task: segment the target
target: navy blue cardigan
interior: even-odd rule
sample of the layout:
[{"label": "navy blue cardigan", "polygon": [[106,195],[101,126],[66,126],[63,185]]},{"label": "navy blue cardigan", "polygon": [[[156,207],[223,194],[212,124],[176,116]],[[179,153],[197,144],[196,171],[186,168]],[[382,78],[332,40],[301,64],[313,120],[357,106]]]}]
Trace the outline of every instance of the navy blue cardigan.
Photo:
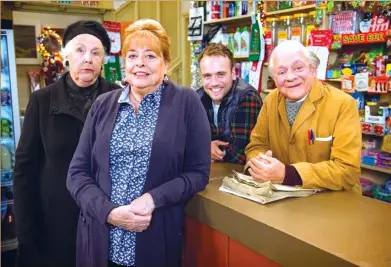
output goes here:
[{"label": "navy blue cardigan", "polygon": [[[196,193],[204,189],[208,183],[210,170],[210,129],[207,115],[197,95],[193,90],[177,86],[169,82],[163,92],[159,113],[152,146],[151,158],[143,193],[148,192],[152,195],[156,206],[149,228],[141,233],[137,233],[136,262],[136,267],[174,267],[180,265],[185,203]],[[94,102],[87,119],[76,151],[70,165],[67,181],[67,186],[72,196],[81,209],[78,225],[77,244],[77,266],[82,267],[92,266],[97,267],[108,265],[109,242],[109,225],[106,221],[108,215],[117,205],[110,201],[111,183],[109,176],[109,153],[110,139],[119,107],[118,100],[122,90],[117,90],[102,95]]]}]

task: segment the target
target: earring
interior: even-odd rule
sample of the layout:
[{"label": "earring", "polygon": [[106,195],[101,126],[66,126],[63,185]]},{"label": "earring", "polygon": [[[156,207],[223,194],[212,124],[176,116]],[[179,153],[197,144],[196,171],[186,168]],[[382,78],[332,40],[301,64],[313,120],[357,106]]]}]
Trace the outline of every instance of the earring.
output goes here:
[{"label": "earring", "polygon": [[130,84],[125,80],[127,79],[123,79],[122,81],[121,79],[121,85],[125,87]]},{"label": "earring", "polygon": [[67,61],[69,60],[65,61],[65,66],[68,67],[69,67],[69,61]]},{"label": "earring", "polygon": [[164,73],[163,84],[168,84],[169,80],[168,76],[169,75],[165,74]]}]

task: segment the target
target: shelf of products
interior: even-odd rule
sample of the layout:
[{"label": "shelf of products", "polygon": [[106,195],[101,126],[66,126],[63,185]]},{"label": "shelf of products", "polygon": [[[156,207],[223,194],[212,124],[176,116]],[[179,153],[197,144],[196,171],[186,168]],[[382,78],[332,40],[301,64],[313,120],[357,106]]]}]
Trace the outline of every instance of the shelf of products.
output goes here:
[{"label": "shelf of products", "polygon": [[[258,18],[255,24],[252,24],[251,14],[253,9],[257,8],[256,1],[251,4],[247,1],[200,1],[196,3],[196,7],[204,7],[204,36],[213,36],[206,42],[210,43],[221,43],[227,46],[232,53],[235,61],[235,73],[237,77],[241,77],[244,81],[250,83],[254,88],[258,88],[261,66],[258,61],[260,50],[258,48],[258,58],[256,50],[250,55],[251,39],[254,36],[259,36]],[[196,59],[202,51],[205,42],[195,42],[192,44],[193,50],[192,58]],[[199,73],[195,72],[192,87],[196,88],[200,86],[200,80]],[[219,25],[217,32],[213,32],[215,28],[208,26],[214,26]],[[198,63],[192,63],[193,67],[198,69]],[[208,32],[211,31],[212,35]]]},{"label": "shelf of products", "polygon": [[[51,1],[14,1],[15,10],[30,11],[38,11],[43,12],[41,11],[62,12],[84,14],[103,14],[109,11],[114,11],[114,8],[106,7],[101,6],[104,1],[90,1],[92,5],[71,4],[63,3],[55,1],[49,2]],[[67,2],[66,0],[62,2]]]},{"label": "shelf of products", "polygon": [[361,168],[377,171],[389,174],[391,174],[391,169],[388,169],[374,166],[366,164],[361,164]]},{"label": "shelf of products", "polygon": [[[330,36],[328,45],[330,53],[328,58],[326,74],[326,81],[352,96],[356,100],[357,108],[360,112],[362,131],[362,140],[363,146],[361,164],[362,174],[360,180],[363,190],[363,194],[378,199],[390,202],[391,196],[390,187],[386,187],[391,173],[391,134],[390,122],[391,100],[391,55],[390,34],[391,16],[387,13],[391,6],[391,2],[386,5],[380,5],[367,2],[359,8],[349,8],[348,4],[340,5],[341,9],[330,14],[330,30],[315,33],[319,35]],[[385,185],[383,178],[386,178]]]},{"label": "shelf of products", "polygon": [[305,11],[307,11],[315,9],[315,4],[311,4],[309,5],[305,5],[297,7],[286,9],[279,10],[267,12],[265,12],[265,15],[268,16],[281,15],[285,15],[297,13]]},{"label": "shelf of products", "polygon": [[251,15],[248,14],[248,15],[239,16],[220,19],[215,19],[207,21],[204,22],[204,25],[215,24],[241,24],[245,23],[250,24],[251,22]]}]

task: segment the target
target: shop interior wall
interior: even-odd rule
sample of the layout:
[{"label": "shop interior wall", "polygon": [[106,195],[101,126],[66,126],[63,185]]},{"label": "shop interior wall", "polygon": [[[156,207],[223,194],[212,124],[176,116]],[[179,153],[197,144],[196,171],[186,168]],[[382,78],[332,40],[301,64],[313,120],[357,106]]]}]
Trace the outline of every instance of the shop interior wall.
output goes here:
[{"label": "shop interior wall", "polygon": [[[32,21],[30,22],[39,21],[40,27],[62,28],[66,28],[66,26],[76,21],[83,19],[89,19],[93,20],[102,21],[102,16],[81,15],[77,15],[58,13],[41,13],[18,11],[13,11],[12,14],[13,23],[17,24],[21,21]],[[40,65],[38,64],[29,65],[23,64],[16,64],[17,76],[18,92],[19,102],[19,106],[22,113],[24,111],[28,103],[29,97],[31,93],[29,75],[28,77],[28,72],[33,71],[40,71]]]},{"label": "shop interior wall", "polygon": [[108,12],[103,16],[104,20],[117,21],[134,21],[139,19],[148,18],[154,19],[160,22],[167,32],[171,39],[171,62],[169,66],[169,71],[170,77],[175,83],[188,86],[190,85],[190,63],[189,59],[190,53],[190,45],[186,38],[187,34],[187,22],[188,16],[186,17],[190,5],[190,1],[129,1],[123,5],[116,11]]},{"label": "shop interior wall", "polygon": [[[72,22],[82,19],[93,19],[99,21],[107,20],[112,21],[133,21],[144,18],[150,18],[158,20],[166,30],[171,39],[171,50],[172,60],[169,68],[170,78],[175,82],[179,84],[189,86],[190,84],[190,48],[187,36],[188,10],[191,2],[173,1],[129,1],[114,11],[109,11],[102,15],[66,14],[57,12],[47,13],[43,13],[24,11],[11,11],[6,9],[8,8],[3,6],[2,13],[7,12],[12,12],[12,18],[14,23],[20,19],[34,21],[38,20],[42,27],[50,26],[53,28],[64,28]],[[17,64],[17,73],[20,109],[23,113],[27,105],[30,94],[30,81],[27,73],[30,71],[39,71],[40,67],[38,64],[32,65]]]}]

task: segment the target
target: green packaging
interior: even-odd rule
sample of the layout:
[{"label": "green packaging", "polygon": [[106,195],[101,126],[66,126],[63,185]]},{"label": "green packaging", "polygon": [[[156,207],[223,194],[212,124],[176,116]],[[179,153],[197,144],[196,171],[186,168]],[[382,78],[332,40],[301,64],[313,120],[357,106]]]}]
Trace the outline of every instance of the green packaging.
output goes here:
[{"label": "green packaging", "polygon": [[260,29],[257,18],[256,18],[251,26],[251,31],[250,48],[249,61],[259,61],[260,55]]}]

